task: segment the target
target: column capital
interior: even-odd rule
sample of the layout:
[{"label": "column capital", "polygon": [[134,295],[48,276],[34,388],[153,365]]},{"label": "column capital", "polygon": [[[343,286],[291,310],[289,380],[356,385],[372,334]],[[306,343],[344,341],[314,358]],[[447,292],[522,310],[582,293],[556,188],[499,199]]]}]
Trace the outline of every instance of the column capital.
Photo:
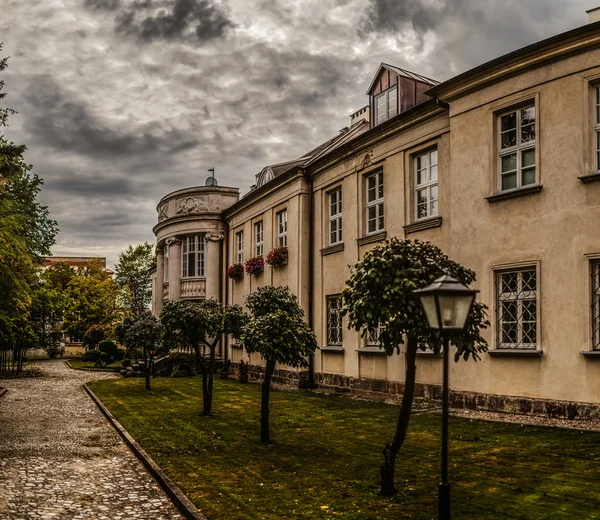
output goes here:
[{"label": "column capital", "polygon": [[204,237],[205,241],[219,242],[220,241],[224,240],[225,236],[224,232],[215,233],[213,232],[211,233],[206,233]]},{"label": "column capital", "polygon": [[165,244],[169,246],[174,245],[181,245],[182,241],[182,240],[176,237],[171,237],[165,240]]}]

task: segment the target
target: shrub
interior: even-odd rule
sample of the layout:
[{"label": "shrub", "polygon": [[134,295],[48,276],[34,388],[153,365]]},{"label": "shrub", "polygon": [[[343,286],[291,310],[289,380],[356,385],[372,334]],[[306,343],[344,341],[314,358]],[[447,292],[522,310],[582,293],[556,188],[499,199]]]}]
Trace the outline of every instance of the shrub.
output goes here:
[{"label": "shrub", "polygon": [[280,266],[286,264],[288,260],[288,251],[287,247],[277,247],[272,250],[267,254],[266,259],[266,263],[274,267]]},{"label": "shrub", "polygon": [[248,259],[245,263],[245,268],[247,273],[251,275],[255,273],[259,272],[263,269],[264,265],[264,261],[262,257],[253,257]]},{"label": "shrub", "polygon": [[227,271],[227,276],[232,279],[237,280],[242,279],[244,275],[244,267],[242,263],[237,263],[230,266]]},{"label": "shrub", "polygon": [[99,352],[101,352],[101,357],[96,363],[97,366],[105,366],[117,361],[124,359],[124,353],[120,350],[115,342],[111,340],[104,340],[99,343],[98,348]]},{"label": "shrub", "polygon": [[82,361],[87,362],[93,362],[95,363],[100,360],[100,359],[103,353],[98,350],[94,349],[93,350],[89,350],[83,353],[81,357]]}]

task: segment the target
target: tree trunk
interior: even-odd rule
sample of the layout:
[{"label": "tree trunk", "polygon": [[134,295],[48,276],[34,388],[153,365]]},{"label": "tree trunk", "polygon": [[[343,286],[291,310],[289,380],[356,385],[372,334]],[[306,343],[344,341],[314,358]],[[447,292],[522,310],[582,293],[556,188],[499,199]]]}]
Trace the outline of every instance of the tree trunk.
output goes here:
[{"label": "tree trunk", "polygon": [[380,469],[381,482],[380,483],[380,495],[387,496],[393,495],[397,492],[394,482],[394,477],[396,457],[405,440],[410,420],[415,390],[417,338],[408,336],[407,341],[407,346],[405,356],[406,369],[404,391],[401,403],[400,411],[393,440],[386,445],[383,451],[384,461]]},{"label": "tree trunk", "polygon": [[261,405],[261,442],[266,443],[270,441],[269,422],[269,413],[270,415],[269,406],[270,384],[275,367],[275,360],[267,360],[264,379],[262,384]]},{"label": "tree trunk", "polygon": [[207,399],[204,412],[204,415],[212,415],[213,382],[215,369],[215,356],[216,346],[218,342],[218,338],[212,345],[208,345],[210,354],[209,355],[208,377],[207,390]]},{"label": "tree trunk", "polygon": [[150,371],[148,354],[146,349],[144,349],[144,354],[145,376],[145,386],[146,390],[150,390],[151,389],[150,384]]}]

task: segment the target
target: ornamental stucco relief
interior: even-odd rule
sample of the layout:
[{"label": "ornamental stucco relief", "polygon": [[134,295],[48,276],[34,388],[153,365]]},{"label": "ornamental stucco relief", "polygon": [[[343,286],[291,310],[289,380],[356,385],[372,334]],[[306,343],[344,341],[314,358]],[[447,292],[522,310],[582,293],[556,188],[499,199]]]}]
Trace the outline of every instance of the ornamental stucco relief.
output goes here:
[{"label": "ornamental stucco relief", "polygon": [[205,198],[202,196],[189,196],[176,200],[176,214],[181,215],[199,213],[208,211],[208,208],[205,202]]},{"label": "ornamental stucco relief", "polygon": [[160,222],[168,218],[168,203],[166,203],[159,207],[158,212],[158,222]]}]

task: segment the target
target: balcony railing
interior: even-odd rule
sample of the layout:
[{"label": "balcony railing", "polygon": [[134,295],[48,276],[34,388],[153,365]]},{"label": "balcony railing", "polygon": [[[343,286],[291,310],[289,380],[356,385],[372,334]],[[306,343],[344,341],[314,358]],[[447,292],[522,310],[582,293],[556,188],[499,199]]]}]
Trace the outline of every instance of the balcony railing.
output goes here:
[{"label": "balcony railing", "polygon": [[181,279],[180,292],[180,298],[206,298],[206,278],[187,278],[185,279]]},{"label": "balcony railing", "polygon": [[169,283],[168,281],[163,283],[163,300],[168,299],[169,293]]}]

